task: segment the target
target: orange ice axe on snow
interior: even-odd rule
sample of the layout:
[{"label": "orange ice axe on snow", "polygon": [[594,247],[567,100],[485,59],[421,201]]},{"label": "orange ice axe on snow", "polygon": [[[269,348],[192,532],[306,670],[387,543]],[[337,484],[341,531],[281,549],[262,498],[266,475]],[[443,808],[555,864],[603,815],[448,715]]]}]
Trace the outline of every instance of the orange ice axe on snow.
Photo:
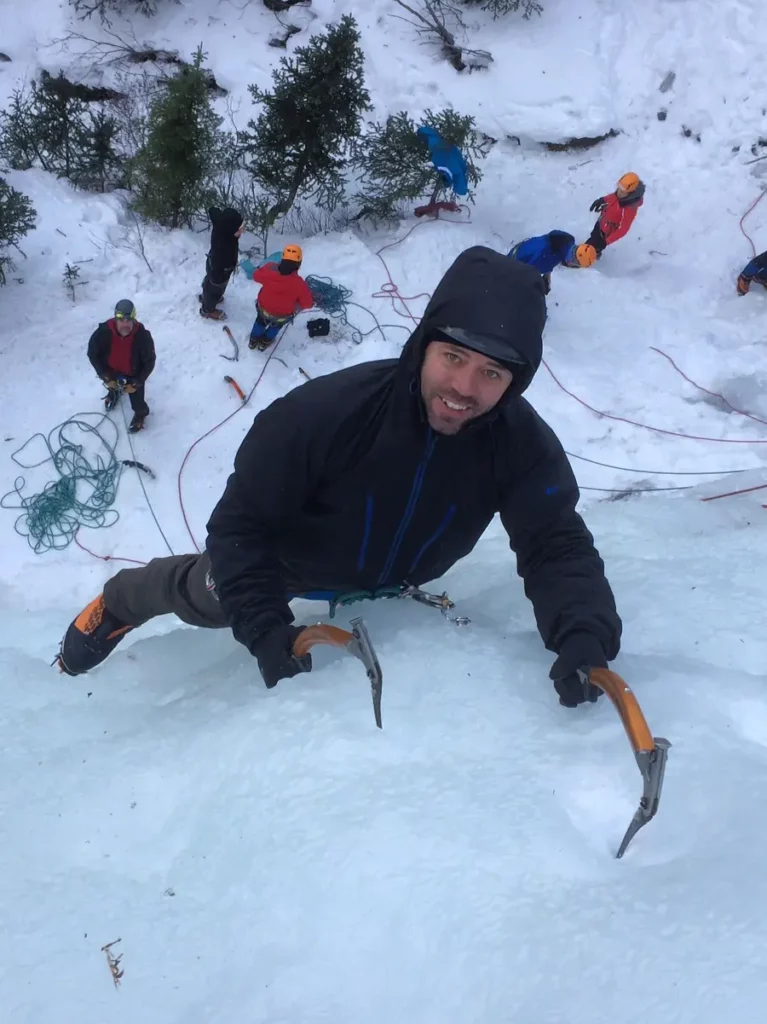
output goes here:
[{"label": "orange ice axe on snow", "polygon": [[293,650],[294,657],[299,660],[307,655],[315,645],[324,644],[344,649],[363,663],[370,681],[375,721],[378,728],[382,728],[381,706],[382,690],[382,672],[366,626],[362,618],[355,618],[350,621],[352,633],[335,626],[321,623],[304,628],[294,641]]},{"label": "orange ice axe on snow", "polygon": [[587,674],[579,669],[579,675],[583,684],[591,683],[606,693],[617,710],[633,750],[643,781],[643,792],[639,807],[626,832],[615,857],[621,858],[636,833],[655,816],[658,810],[670,742],[666,739],[653,737],[635,696],[628,684],[617,674],[605,668],[594,668]]},{"label": "orange ice axe on snow", "polygon": [[243,391],[235,379],[228,374],[224,376],[224,381],[231,385],[243,403],[246,401],[246,397]]}]

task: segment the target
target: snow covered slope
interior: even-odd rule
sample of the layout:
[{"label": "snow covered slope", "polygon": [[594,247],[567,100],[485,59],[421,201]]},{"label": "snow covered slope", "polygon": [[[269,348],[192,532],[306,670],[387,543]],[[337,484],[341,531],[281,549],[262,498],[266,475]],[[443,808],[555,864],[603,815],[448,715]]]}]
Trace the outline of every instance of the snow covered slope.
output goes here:
[{"label": "snow covered slope", "polygon": [[[397,232],[354,231],[303,238],[306,272],[330,275],[390,327],[355,346],[348,330],[311,342],[299,321],[270,360],[246,351],[235,365],[220,327],[200,321],[195,300],[208,239],[204,233],[149,231],[142,261],[115,197],[86,196],[36,170],[8,175],[41,215],[13,279],[0,293],[3,386],[1,490],[9,490],[20,471],[9,456],[31,435],[98,405],[99,390],[85,357],[86,338],[119,298],[131,295],[157,343],[158,364],[147,391],[153,415],[133,446],[158,477],[144,483],[163,532],[177,553],[193,546],[178,501],[178,471],[191,445],[239,406],[222,375],[232,372],[253,400],[190,454],[180,483],[187,517],[197,543],[254,412],[310,375],[399,351],[408,324],[379,293],[389,273],[405,297],[429,292],[459,250],[479,242],[505,251],[514,240],[558,226],[585,238],[593,222],[588,205],[629,168],[641,174],[649,190],[632,232],[589,273],[555,273],[543,367],[529,395],[573,455],[587,519],[606,561],[625,622],[625,647],[614,668],[631,681],[653,731],[673,741],[661,810],[619,863],[611,859],[640,794],[640,779],[616,715],[607,701],[571,713],[559,708],[547,676],[549,665],[498,528],[442,582],[473,624],[460,631],[426,608],[395,603],[362,606],[384,669],[384,732],[375,729],[360,665],[323,651],[312,674],[266,692],[248,655],[227,633],[202,633],[163,620],[140,631],[88,679],[64,680],[48,667],[66,623],[116,568],[76,547],[35,556],[5,511],[0,631],[3,680],[0,725],[0,1004],[8,1021],[155,1024],[355,1022],[587,1024],[642,1021],[761,1024],[767,991],[760,807],[767,782],[764,610],[766,491],[704,503],[699,498],[762,484],[767,440],[763,344],[767,294],[736,298],[733,278],[752,252],[737,223],[763,187],[749,147],[765,134],[767,10],[754,0],[732,4],[545,0],[544,15],[529,22],[470,17],[474,42],[496,58],[489,71],[461,77],[424,47],[390,1],[318,0],[296,16],[313,32],[348,11],[360,20],[375,116],[453,104],[496,139],[469,223],[404,223]],[[248,83],[268,84],[278,52],[265,45],[277,22],[258,4],[187,0],[133,26],[138,37],[189,53],[201,40],[242,121],[249,116]],[[72,25],[66,3],[29,0],[3,28],[0,102],[25,74],[86,67],[75,44],[57,44]],[[116,526],[80,537],[98,555],[144,560],[167,551],[133,472],[119,483]],[[228,321],[241,339],[252,321],[253,288],[238,277],[227,292]],[[585,152],[550,153],[538,144],[611,130],[624,133]],[[64,264],[80,260],[85,281],[74,305],[60,286]],[[115,993],[102,947],[118,937],[125,977]],[[767,247],[767,200],[744,222],[760,250]],[[692,487],[615,501],[599,489]],[[32,494],[52,478],[44,466],[24,472]],[[298,621],[315,621],[325,608],[300,603]],[[362,332],[374,326],[369,314],[354,308],[352,318]],[[669,69],[677,78],[665,95],[657,88]],[[39,438],[20,458],[42,458]],[[121,429],[118,455],[134,457]],[[407,302],[417,316],[425,297]]]}]

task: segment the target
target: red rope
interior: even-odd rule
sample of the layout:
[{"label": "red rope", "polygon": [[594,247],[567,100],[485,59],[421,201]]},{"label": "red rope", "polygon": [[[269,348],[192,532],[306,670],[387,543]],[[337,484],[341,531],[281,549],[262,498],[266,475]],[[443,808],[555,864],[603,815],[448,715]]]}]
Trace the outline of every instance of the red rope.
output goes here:
[{"label": "red rope", "polygon": [[767,488],[767,484],[762,484],[728,492],[702,498],[700,501],[707,502],[726,497],[753,492],[759,490]]},{"label": "red rope", "polygon": [[258,376],[246,399],[236,409],[194,441],[185,454],[178,472],[177,481],[177,487],[179,502],[185,526],[195,548],[199,554],[200,550],[191,528],[184,503],[182,489],[182,476],[187,462],[191,454],[198,444],[238,414],[247,404],[255,392],[265,373],[268,366],[285,334],[284,329],[271,348]]},{"label": "red rope", "polygon": [[556,376],[544,359],[543,364],[561,390],[580,404],[596,415],[614,421],[621,422],[657,433],[680,438],[719,443],[742,444],[767,444],[767,439],[738,439],[716,438],[689,434],[658,427],[597,409],[566,388]]},{"label": "red rope", "polygon": [[[371,298],[391,299],[393,311],[399,315],[411,320],[416,326],[420,321],[420,317],[415,316],[410,310],[407,303],[423,298],[430,300],[431,294],[426,292],[411,296],[402,296],[397,285],[393,279],[388,266],[382,255],[386,250],[397,246],[407,239],[417,228],[435,221],[420,221],[414,225],[401,237],[381,247],[374,253],[382,263],[387,279],[378,292],[372,293]],[[470,210],[464,206],[460,208],[467,210],[467,218],[460,220],[445,219],[447,223],[458,224],[471,224]],[[401,312],[395,304],[400,301],[406,312]]]},{"label": "red rope", "polygon": [[743,410],[739,409],[731,404],[722,393],[709,390],[696,382],[687,375],[666,352],[652,345],[651,349],[664,357],[683,378],[684,380],[700,391],[723,402],[732,412],[750,419],[761,424],[767,425],[767,420]]},{"label": "red rope", "polygon": [[753,240],[744,227],[744,221],[761,201],[764,196],[767,192],[765,188],[748,208],[740,219],[739,223],[740,229],[748,241],[751,247],[753,256],[756,256],[756,249]]},{"label": "red rope", "polygon": [[74,537],[75,543],[84,551],[94,557],[106,562],[115,561],[127,562],[132,564],[145,566],[146,562],[125,557],[110,555],[101,555],[94,552],[79,541],[76,531]]}]

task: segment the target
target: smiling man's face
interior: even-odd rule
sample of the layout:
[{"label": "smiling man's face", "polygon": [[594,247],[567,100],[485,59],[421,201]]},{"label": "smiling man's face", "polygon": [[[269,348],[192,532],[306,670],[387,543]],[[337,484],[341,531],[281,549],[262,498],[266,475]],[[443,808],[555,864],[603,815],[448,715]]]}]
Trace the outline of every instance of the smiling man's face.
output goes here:
[{"label": "smiling man's face", "polygon": [[465,424],[489,411],[500,401],[513,379],[512,371],[488,357],[453,343],[435,340],[428,344],[421,372],[421,392],[430,425],[437,433],[448,435],[456,434]]}]

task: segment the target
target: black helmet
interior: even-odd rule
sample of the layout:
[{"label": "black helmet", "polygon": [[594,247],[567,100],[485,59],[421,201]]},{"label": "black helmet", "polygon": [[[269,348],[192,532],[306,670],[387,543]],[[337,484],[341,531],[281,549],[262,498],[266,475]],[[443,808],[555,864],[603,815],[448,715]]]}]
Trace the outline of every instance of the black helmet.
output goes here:
[{"label": "black helmet", "polygon": [[136,309],[132,300],[122,299],[115,305],[114,315],[116,319],[122,319],[135,320],[137,316]]}]

